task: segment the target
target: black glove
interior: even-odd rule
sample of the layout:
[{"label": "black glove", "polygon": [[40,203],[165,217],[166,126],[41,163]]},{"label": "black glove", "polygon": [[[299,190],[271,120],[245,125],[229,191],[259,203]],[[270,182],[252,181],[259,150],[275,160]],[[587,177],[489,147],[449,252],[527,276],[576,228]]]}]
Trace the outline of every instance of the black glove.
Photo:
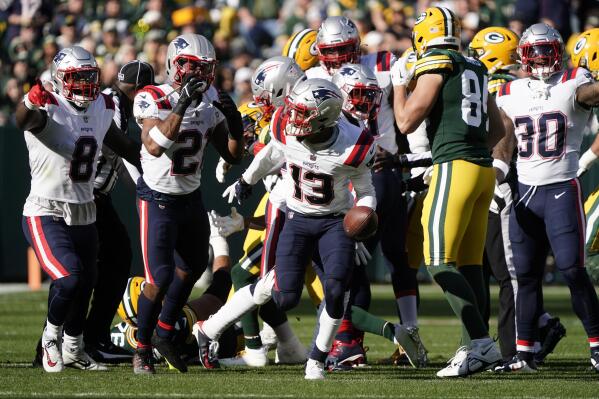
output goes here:
[{"label": "black glove", "polygon": [[243,126],[241,114],[240,114],[234,101],[225,91],[219,90],[218,92],[219,98],[219,102],[214,101],[213,105],[222,112],[226,119],[229,129],[229,137],[234,140],[241,140],[243,136]]},{"label": "black glove", "polygon": [[429,187],[425,184],[423,179],[424,173],[409,179],[402,181],[401,185],[402,191],[409,191],[418,192],[423,191]]},{"label": "black glove", "polygon": [[235,186],[235,196],[239,204],[244,200],[250,197],[252,193],[252,186],[247,183],[242,179],[244,178],[239,178]]},{"label": "black glove", "polygon": [[382,149],[383,148],[378,147],[375,154],[373,168],[375,172],[377,172],[385,168],[394,168],[396,165],[396,156],[387,151]]},{"label": "black glove", "polygon": [[186,110],[189,106],[193,100],[202,99],[202,90],[205,86],[205,82],[199,79],[193,75],[187,75],[184,79],[181,85],[180,96],[177,104],[173,110],[173,112],[181,116],[185,114]]}]

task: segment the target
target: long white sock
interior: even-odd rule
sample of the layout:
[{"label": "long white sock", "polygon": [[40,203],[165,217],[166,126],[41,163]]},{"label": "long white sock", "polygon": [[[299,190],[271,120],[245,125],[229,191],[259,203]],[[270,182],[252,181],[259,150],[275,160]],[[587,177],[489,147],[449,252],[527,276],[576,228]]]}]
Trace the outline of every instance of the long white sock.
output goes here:
[{"label": "long white sock", "polygon": [[396,299],[397,303],[401,316],[401,320],[402,324],[406,327],[417,327],[418,323],[417,316],[418,318],[417,309],[417,299],[416,295],[405,295],[407,296],[402,296]]},{"label": "long white sock", "polygon": [[65,333],[64,332],[63,339],[63,348],[66,348],[72,350],[70,351],[74,351],[74,349],[83,349],[83,334],[81,334],[77,336],[71,336]]},{"label": "long white sock", "polygon": [[208,320],[204,321],[202,328],[204,334],[213,340],[217,340],[220,336],[222,332],[238,320],[246,313],[256,308],[257,306],[254,302],[249,285],[242,288],[235,293],[228,302],[219,309],[217,313],[213,314]]},{"label": "long white sock", "polygon": [[285,321],[285,322],[274,328],[273,329],[276,335],[279,342],[283,343],[287,342],[291,340],[296,336],[290,326],[288,321]]},{"label": "long white sock", "polygon": [[62,326],[53,325],[53,324],[48,321],[47,320],[43,333],[44,339],[49,341],[52,340],[57,340],[62,330]]},{"label": "long white sock", "polygon": [[319,320],[319,328],[318,333],[315,340],[315,344],[318,349],[323,352],[329,352],[331,348],[334,338],[341,323],[343,319],[335,319],[329,316],[326,307],[322,311]]}]

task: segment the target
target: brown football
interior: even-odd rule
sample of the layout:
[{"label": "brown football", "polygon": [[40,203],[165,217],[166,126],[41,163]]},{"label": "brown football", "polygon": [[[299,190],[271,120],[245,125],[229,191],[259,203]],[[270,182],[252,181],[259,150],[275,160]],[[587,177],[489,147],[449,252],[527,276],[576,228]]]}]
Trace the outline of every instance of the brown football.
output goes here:
[{"label": "brown football", "polygon": [[378,225],[378,218],[376,213],[372,208],[365,206],[357,206],[350,209],[345,215],[343,225],[346,234],[357,241],[363,241],[370,237],[376,232]]}]

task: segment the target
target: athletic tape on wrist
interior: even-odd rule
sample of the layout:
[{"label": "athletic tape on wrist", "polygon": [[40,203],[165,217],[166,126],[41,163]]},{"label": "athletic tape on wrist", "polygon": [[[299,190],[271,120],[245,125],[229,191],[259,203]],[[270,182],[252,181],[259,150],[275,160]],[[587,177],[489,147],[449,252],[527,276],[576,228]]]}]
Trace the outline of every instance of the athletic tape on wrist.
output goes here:
[{"label": "athletic tape on wrist", "polygon": [[509,165],[503,161],[499,159],[494,159],[493,162],[493,167],[494,167],[502,171],[502,172],[505,178],[509,172]]},{"label": "athletic tape on wrist", "polygon": [[174,141],[166,137],[160,130],[157,126],[154,126],[154,127],[150,129],[149,134],[153,141],[163,148],[167,149],[171,147],[174,143]]}]

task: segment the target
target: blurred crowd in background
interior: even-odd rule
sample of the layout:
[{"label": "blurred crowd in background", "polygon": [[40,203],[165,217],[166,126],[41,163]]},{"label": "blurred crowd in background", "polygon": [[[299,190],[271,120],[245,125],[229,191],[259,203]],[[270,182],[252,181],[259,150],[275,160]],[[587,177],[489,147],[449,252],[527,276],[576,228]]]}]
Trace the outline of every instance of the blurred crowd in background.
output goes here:
[{"label": "blurred crowd in background", "polygon": [[440,5],[450,8],[461,18],[463,49],[478,30],[491,26],[507,26],[519,34],[529,25],[542,20],[558,28],[566,41],[576,33],[599,25],[599,0],[405,0],[176,0],[172,1],[154,0],[71,0],[59,1],[37,0],[0,0],[0,127],[12,122],[15,107],[37,77],[48,82],[50,64],[57,50],[77,44],[93,53],[102,67],[102,87],[109,87],[116,79],[120,66],[136,58],[150,63],[155,67],[157,83],[163,83],[165,76],[165,57],[168,43],[180,33],[194,32],[204,35],[214,44],[219,62],[215,85],[228,91],[239,104],[251,98],[250,78],[254,68],[266,58],[280,54],[288,36],[305,28],[317,29],[326,16],[343,14],[353,19],[360,29],[365,53],[387,50],[399,55],[411,45],[411,28],[417,14],[428,6]]}]

